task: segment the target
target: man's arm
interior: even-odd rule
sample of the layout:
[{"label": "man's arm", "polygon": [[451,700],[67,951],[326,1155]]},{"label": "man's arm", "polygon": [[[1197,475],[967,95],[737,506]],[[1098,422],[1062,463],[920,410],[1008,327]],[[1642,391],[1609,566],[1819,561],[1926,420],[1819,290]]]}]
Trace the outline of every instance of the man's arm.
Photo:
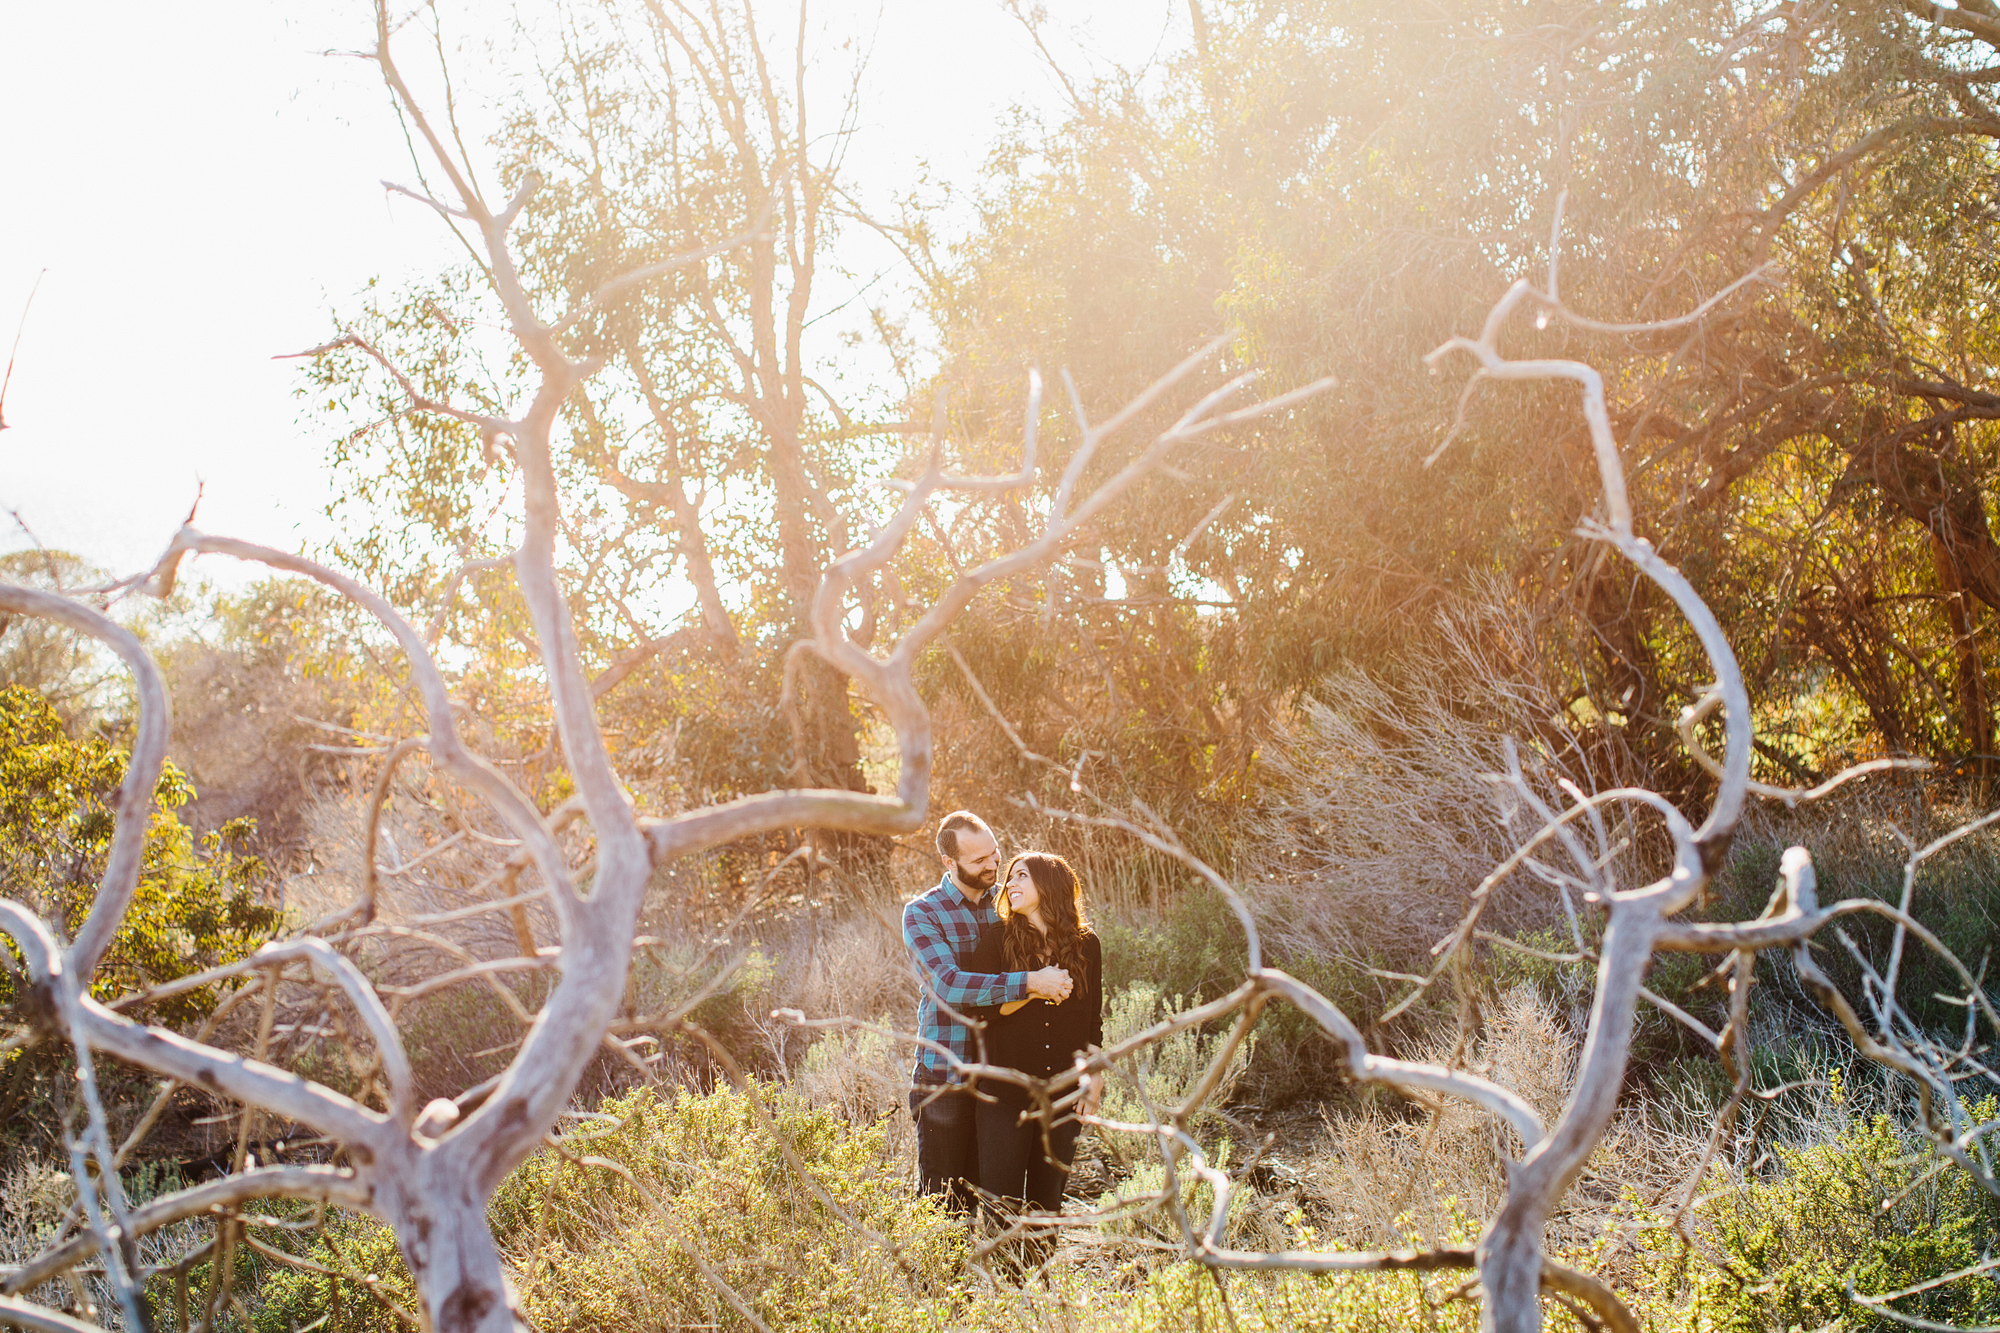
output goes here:
[{"label": "man's arm", "polygon": [[[1001,947],[1002,931],[989,927],[982,930],[977,943],[974,948],[958,953],[958,967],[962,973],[974,976],[985,975],[1003,975],[1008,971]],[[956,1006],[964,1015],[983,1021],[1018,1008],[1025,1000],[1001,1005]]]},{"label": "man's arm", "polygon": [[937,921],[913,903],[904,911],[904,940],[918,966],[926,987],[940,1002],[956,1010],[971,1006],[988,1006],[1029,997],[1028,972],[972,973],[961,970],[956,956]]}]

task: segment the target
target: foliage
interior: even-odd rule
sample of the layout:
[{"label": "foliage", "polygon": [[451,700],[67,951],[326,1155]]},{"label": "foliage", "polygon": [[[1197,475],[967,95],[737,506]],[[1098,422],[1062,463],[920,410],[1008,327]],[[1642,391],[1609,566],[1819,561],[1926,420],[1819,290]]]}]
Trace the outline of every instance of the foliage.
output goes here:
[{"label": "foliage", "polygon": [[[111,700],[107,655],[96,642],[34,617],[0,617],[0,682],[25,687],[41,694],[70,727],[88,724]],[[75,555],[43,550],[0,553],[0,581],[55,592],[105,581],[103,573]]]},{"label": "foliage", "polygon": [[[985,1328],[1006,1333],[1059,1326],[1099,1333],[1170,1333],[1229,1325],[1253,1329],[1369,1330],[1420,1325],[1469,1330],[1476,1326],[1476,1305],[1446,1300],[1464,1275],[1219,1275],[1194,1265],[1153,1262],[1142,1249],[1131,1264],[1061,1263],[1047,1275],[1046,1286],[992,1287],[961,1270],[969,1249],[963,1226],[909,1195],[907,1177],[881,1155],[879,1130],[852,1129],[838,1114],[769,1087],[759,1087],[780,1128],[827,1192],[897,1249],[898,1259],[839,1223],[788,1168],[738,1092],[666,1095],[645,1088],[603,1104],[598,1114],[616,1119],[581,1125],[566,1141],[570,1154],[615,1160],[636,1175],[665,1210],[664,1217],[616,1173],[545,1151],[518,1168],[496,1193],[489,1216],[536,1328],[615,1331],[678,1326],[746,1326],[687,1258],[691,1243],[775,1330]],[[259,1333],[285,1333],[327,1317],[327,1333],[397,1333],[402,1323],[383,1302],[410,1302],[410,1289],[386,1227],[345,1214],[301,1255],[346,1277],[266,1264],[254,1324]]]},{"label": "foliage", "polygon": [[[0,1175],[0,1264],[9,1265],[28,1260],[51,1244],[71,1223],[77,1195],[71,1175],[30,1151],[17,1156]],[[142,1263],[170,1266],[201,1243],[203,1226],[199,1221],[185,1220],[142,1235],[135,1246]],[[188,1182],[172,1164],[139,1163],[120,1173],[126,1200],[139,1207],[183,1188]],[[82,1290],[101,1310],[114,1298],[102,1273],[75,1275],[77,1286],[59,1279],[33,1292],[31,1298],[42,1304],[58,1304]],[[156,1287],[171,1299],[170,1280]],[[156,1314],[171,1308],[164,1302],[155,1305]]]},{"label": "foliage", "polygon": [[[1739,295],[1682,340],[1562,326],[1510,333],[1509,350],[1600,364],[1649,542],[1684,570],[1746,651],[1767,779],[1807,782],[1856,757],[1915,751],[1951,762],[1945,782],[1868,825],[1876,845],[1819,861],[1828,887],[1894,899],[1901,861],[1885,833],[1989,801],[1999,667],[1979,650],[2000,590],[1988,495],[2000,481],[2000,402],[1987,312],[1997,301],[1991,38],[1952,8],[1832,6],[1756,18],[1740,5],[1469,3],[1422,14],[1341,0],[1210,0],[1161,73],[1071,86],[1073,114],[1019,126],[991,158],[974,231],[928,282],[946,345],[942,458],[996,469],[1014,461],[1022,365],[1066,365],[1097,419],[1220,328],[1230,339],[1200,373],[1341,382],[1309,409],[1201,447],[1049,571],[995,587],[922,668],[938,710],[943,804],[1080,795],[1143,801],[1231,874],[1246,833],[1264,841],[1270,956],[1344,1005],[1380,1012],[1384,978],[1413,966],[1533,811],[1488,818],[1478,775],[1520,755],[1546,792],[1646,783],[1688,798],[1709,780],[1679,755],[1672,719],[1710,678],[1681,623],[1571,530],[1594,506],[1594,466],[1566,390],[1485,387],[1461,402],[1419,359],[1519,275],[1549,271],[1557,217],[1567,299],[1607,318],[1685,310],[1770,259],[1784,285]],[[887,775],[847,689],[808,662],[797,682],[803,749],[775,703],[815,570],[880,512],[858,478],[888,463],[910,407],[885,391],[835,404],[799,348],[816,263],[851,209],[781,84],[763,77],[749,6],[710,14],[580,2],[499,139],[508,178],[539,162],[547,183],[522,223],[522,270],[538,304],[571,309],[612,272],[715,241],[780,196],[768,229],[563,327],[566,350],[609,365],[560,430],[565,562],[584,657],[609,691],[604,713],[640,804],[672,810],[793,777],[855,786]],[[774,1092],[778,1117],[833,1192],[904,1246],[894,1263],[833,1222],[732,1092],[663,1100],[639,1091],[571,1138],[648,1181],[660,1208],[604,1169],[545,1153],[512,1176],[493,1206],[530,1310],[553,1328],[736,1319],[694,1268],[696,1244],[777,1324],[903,1327],[1004,1319],[955,1285],[962,1240],[901,1188],[874,1133]],[[350,342],[314,361],[311,396],[349,430],[335,447],[342,556],[443,632],[458,700],[544,804],[567,793],[519,597],[501,562],[456,581],[456,562],[506,551],[507,441],[408,411],[407,393]],[[1700,1246],[1657,1270],[1689,1285],[1649,1313],[1720,1329],[1867,1322],[1843,1294],[1915,1286],[1975,1260],[2000,1218],[1991,1202],[1877,1118],[1793,1146],[1694,1215]],[[73,930],[104,847],[121,756],[28,710],[0,694],[3,863]],[[122,987],[240,955],[268,926],[245,897],[255,862],[179,829],[191,788],[176,770],[163,778],[142,900],[101,984]],[[1220,1279],[1165,1267],[1107,1318],[1135,1327],[1444,1325],[1472,1317],[1442,1278]],[[1146,913],[1106,914],[1110,1041],[1225,990],[1244,964],[1240,934],[1217,896],[1152,884]],[[429,393],[481,409],[512,398],[527,365],[487,361],[485,277],[468,268],[369,302],[356,321]],[[902,583],[859,590],[853,623],[868,636],[1053,502],[1032,489],[1015,505],[937,516]],[[1970,961],[1990,945],[2000,854],[1975,837],[1924,869],[1923,892],[1940,937]],[[1186,1095],[1221,1035],[1190,1028],[1121,1070],[1106,1112],[1131,1121]],[[273,1329],[317,1316],[395,1323],[360,1280],[286,1269],[266,1287]],[[1226,1076],[1309,1092],[1324,1039],[1281,1005]],[[412,1010],[412,1053],[448,1087],[481,1071],[453,1058],[493,1005],[471,989]],[[297,657],[285,588],[244,609],[276,632],[224,672],[190,651],[176,683],[235,685]],[[408,1297],[386,1230],[350,1220],[315,1242],[314,1261]],[[759,1038],[775,970],[763,953],[693,1015],[733,1046]],[[1714,1092],[1715,1066],[1687,1061],[1684,1033],[1649,1013],[1634,1052],[1659,1091]],[[1706,911],[1750,916],[1770,887],[1775,844],[1743,837]],[[1590,912],[1572,937],[1508,890],[1482,922],[1554,955],[1597,943]],[[627,999],[653,1012],[694,998],[693,948],[648,955]],[[1582,964],[1498,954],[1495,987],[1528,981],[1553,1011],[1583,995]],[[1704,957],[1657,965],[1654,990],[1713,1024],[1723,1001]],[[1924,1317],[1990,1321],[2000,1302],[1984,1276],[1906,1298]],[[887,1063],[887,1042],[850,1036],[815,1046],[805,1074],[830,1087],[838,1058]],[[759,845],[704,867],[703,889],[742,891],[773,858]],[[1947,996],[1956,976],[1913,956],[1906,987]],[[1080,445],[1081,422],[1048,421],[1042,441],[1060,463]],[[262,686],[213,694],[242,716],[290,693]],[[1136,860],[1099,883],[1130,900],[1150,866]],[[1163,1188],[1164,1173],[1139,1164],[1115,1194]],[[1856,966],[1822,946],[1836,980],[1862,994]],[[1920,1024],[1957,1017],[1942,998],[1910,1006]],[[1648,860],[1647,830],[1625,827],[1621,855]],[[850,1107],[879,1107],[879,1088],[848,1080]],[[1786,985],[1782,959],[1758,963],[1769,995]],[[1858,954],[1886,927],[1850,923]],[[1443,625],[1454,652],[1417,651]],[[930,263],[922,226],[899,233]]]},{"label": "foliage", "polygon": [[[99,736],[71,737],[47,700],[23,686],[0,686],[0,872],[11,892],[73,936],[89,913],[115,830],[113,811],[129,755]],[[100,999],[196,973],[246,956],[268,939],[279,923],[279,913],[258,894],[262,863],[236,850],[253,829],[239,822],[198,840],[174,815],[195,796],[184,774],[169,764],[156,787],[138,891],[91,984]],[[185,1022],[211,1009],[217,998],[212,987],[200,987],[160,1003],[158,1013],[169,1022]],[[0,972],[0,1000],[13,1001],[13,972]]]},{"label": "foliage", "polygon": [[[609,365],[562,431],[557,465],[575,508],[562,551],[591,668],[639,662],[604,706],[647,799],[662,804],[759,789],[790,769],[792,736],[774,700],[802,601],[797,572],[867,527],[876,501],[855,479],[895,457],[876,417],[923,416],[939,392],[953,461],[997,469],[1017,458],[1022,367],[1066,367],[1095,420],[1219,330],[1233,338],[1203,374],[1255,370],[1282,386],[1333,373],[1339,387],[1297,412],[1196,449],[1047,574],[1014,578],[979,600],[923,672],[940,717],[939,796],[988,809],[1026,789],[1053,803],[1084,769],[1108,798],[1140,797],[1221,865],[1241,817],[1268,801],[1272,745],[1301,695],[1339,703],[1356,670],[1394,692],[1422,676],[1435,613],[1504,597],[1533,642],[1509,672],[1552,696],[1534,723],[1585,787],[1615,785],[1641,771],[1674,794],[1707,781],[1680,757],[1671,723],[1708,676],[1678,623],[1570,532],[1594,501],[1594,467],[1564,389],[1489,386],[1473,397],[1443,466],[1422,466],[1454,421],[1456,377],[1423,374],[1422,354],[1476,324],[1493,292],[1545,265],[1557,199],[1564,200],[1563,293],[1609,319],[1689,308],[1768,256],[1786,264],[1786,286],[1736,297],[1688,341],[1522,329],[1516,347],[1603,365],[1648,533],[1747,643],[1767,778],[1794,782],[1878,751],[1918,751],[1986,769],[1997,655],[1977,651],[1992,544],[1979,503],[1997,463],[1976,320],[2000,278],[1983,231],[1991,151],[1949,70],[1981,52],[1912,12],[1834,6],[1781,26],[1726,5],[1547,7],[1483,0],[1435,18],[1337,0],[1212,0],[1154,73],[1071,80],[1071,114],[1018,120],[985,165],[972,233],[943,255],[920,208],[898,229],[944,341],[944,369],[905,404],[883,387],[827,398],[831,368],[776,336],[812,304],[814,267],[837,233],[838,156],[793,153],[802,113],[780,80],[756,92],[748,11],[718,8],[711,35],[608,0],[563,7],[565,39],[522,87],[498,141],[509,177],[537,163],[546,183],[522,221],[523,280],[550,307],[572,304],[615,270],[715,242],[778,192],[788,245],[712,257],[593,312],[563,336]],[[410,415],[403,390],[351,345],[316,361],[309,396],[344,433],[335,449],[344,557],[443,632],[488,723],[531,755],[535,677],[520,604],[504,568],[449,578],[458,559],[505,551],[506,451],[461,423]],[[496,358],[480,329],[492,306],[484,277],[468,267],[407,292],[372,292],[354,320],[426,393],[481,408],[506,399],[526,367]],[[901,585],[858,594],[866,628],[1013,535],[1050,497],[1029,493],[1021,511],[943,515],[955,553],[921,536]],[[875,782],[855,701],[809,669],[802,681],[811,763],[827,781]],[[1895,130],[1858,168],[1766,216],[1798,170],[1877,130]],[[1075,423],[1051,410],[1040,438],[1058,463],[1078,445]],[[989,718],[967,671],[1008,718],[1037,765]],[[1500,722],[1475,688],[1456,695],[1476,722]],[[1447,684],[1485,683],[1468,658],[1446,665]],[[1126,457],[1114,438],[1093,468]]]},{"label": "foliage", "polygon": [[[819,1184],[865,1225],[898,1247],[900,1262],[842,1223],[789,1168],[740,1093],[630,1092],[577,1121],[561,1153],[546,1150],[516,1170],[495,1195],[489,1217],[537,1327],[596,1330],[742,1322],[691,1263],[690,1244],[775,1328],[990,1329],[996,1333],[1047,1327],[1051,1319],[1090,1333],[1171,1333],[1206,1328],[1368,1330],[1391,1327],[1475,1328],[1477,1303],[1462,1299],[1464,1274],[1226,1274],[1157,1259],[1113,1225],[1091,1246],[1065,1250],[1043,1285],[989,1287],[962,1274],[968,1240],[961,1226],[910,1195],[907,1175],[884,1149],[881,1126],[856,1128],[833,1106],[811,1104],[782,1087],[759,1085],[758,1093]],[[1798,1101],[1800,1120],[1767,1169],[1732,1189],[1711,1189],[1691,1220],[1697,1244],[1686,1250],[1657,1213],[1631,1202],[1568,1262],[1592,1267],[1636,1236],[1644,1261],[1617,1269],[1620,1288],[1648,1328],[1705,1333],[1783,1327],[1879,1328],[1844,1297],[1849,1280],[1864,1294],[1924,1283],[1976,1262],[2000,1212],[1962,1173],[1932,1174],[1930,1154],[1881,1116],[1850,1115],[1837,1073],[1829,1117]],[[335,1213],[322,1233],[259,1232],[314,1268],[288,1266],[239,1248],[234,1258],[259,1331],[281,1333],[326,1318],[325,1329],[397,1333],[414,1298],[389,1230],[370,1219]],[[1976,1277],[1899,1304],[1925,1318],[1989,1323],[2000,1307],[1993,1282]],[[1172,1100],[1212,1054],[1214,1037],[1190,1031],[1151,1065],[1155,1100]],[[1113,1038],[1178,1007],[1145,987],[1130,987],[1111,1003],[1106,1034]],[[1141,1161],[1103,1203],[1164,1187],[1159,1164]],[[1239,1195],[1238,1225],[1260,1227],[1272,1203],[1248,1189]],[[1329,1241],[1297,1210],[1282,1242],[1313,1248]],[[658,1208],[613,1171],[576,1160],[587,1155],[618,1162],[646,1185]],[[1183,1180],[1183,1205],[1204,1213],[1210,1202],[1205,1186]],[[1457,1231],[1436,1239],[1469,1245],[1477,1224],[1456,1208]],[[258,1210],[278,1218],[304,1218],[305,1206],[271,1200]],[[172,1282],[157,1278],[148,1293],[159,1311],[173,1298]],[[189,1288],[198,1303],[210,1270],[197,1264]]]},{"label": "foliage", "polygon": [[[1699,781],[1679,757],[1671,721],[1707,676],[1680,626],[1569,532],[1593,501],[1594,470],[1566,389],[1484,387],[1453,429],[1455,376],[1425,376],[1419,357],[1447,336],[1476,328],[1490,294],[1549,265],[1550,224],[1563,212],[1562,293],[1577,309],[1615,321],[1688,309],[1769,257],[1784,264],[1783,285],[1731,301],[1700,329],[1645,340],[1564,329],[1510,333],[1509,354],[1571,356],[1603,368],[1646,535],[1686,572],[1743,645],[1770,777],[1798,782],[1875,752],[1991,753],[1994,656],[1980,647],[2000,592],[1986,510],[1999,465],[1982,322],[2000,275],[1986,232],[1997,121],[1982,91],[1993,31],[1893,7],[1829,6],[1781,26],[1733,5],[1557,7],[1493,0],[1420,14],[1335,0],[1219,0],[1199,6],[1195,42],[1163,56],[1164,70],[1073,81],[1076,110],[1045,123],[1025,116],[990,158],[980,215],[936,311],[972,439],[1004,441],[1021,363],[1064,364],[1096,412],[1219,327],[1235,336],[1228,357],[1285,385],[1331,372],[1341,384],[1311,407],[1185,463],[1189,478],[1102,525],[1103,544],[993,616],[989,639],[1072,666],[1073,686],[1115,699],[1109,714],[1054,697],[1045,673],[994,671],[993,694],[1036,750],[1072,761],[1090,747],[1120,756],[1119,772],[1167,807],[1175,780],[1205,786],[1204,754],[1255,747],[1271,704],[1357,667],[1395,685],[1429,618],[1493,575],[1560,646],[1558,710],[1609,722],[1670,787]],[[1122,707],[1139,699],[1172,733],[1131,745]],[[1161,709],[1163,679],[1191,682]]]},{"label": "foliage", "polygon": [[[1144,1123],[1152,1119],[1147,1108],[1171,1108],[1185,1102],[1222,1048],[1225,1033],[1190,1025],[1116,1065],[1108,1080],[1101,1114],[1111,1120]],[[1114,994],[1106,994],[1103,1018],[1104,1041],[1108,1048],[1193,1007],[1187,996],[1166,994],[1156,982],[1136,981]],[[1215,1093],[1187,1124],[1190,1131],[1202,1136],[1213,1135],[1222,1125],[1216,1107],[1226,1103],[1230,1091],[1241,1077],[1256,1043],[1253,1035],[1232,1054]],[[1130,1151],[1132,1147],[1118,1136],[1100,1137],[1116,1151]]]},{"label": "foliage", "polygon": [[[690,945],[652,948],[635,961],[628,991],[637,1012],[652,1015],[681,1014],[732,1051],[739,1061],[757,1062],[773,1024],[768,1016],[779,1003],[779,962],[765,946],[755,942],[732,957]],[[664,1028],[662,1035],[694,1069],[710,1065],[709,1048],[696,1037]],[[773,1062],[783,1071],[782,1047]]]},{"label": "foliage", "polygon": [[[2000,1218],[2000,1205],[1962,1170],[1937,1171],[1938,1158],[1884,1115],[1858,1117],[1827,1141],[1778,1147],[1772,1173],[1723,1193],[1704,1209],[1704,1230],[1714,1249],[1693,1280],[1693,1300],[1707,1327],[1722,1333],[1780,1328],[1834,1326],[1885,1330],[1900,1326],[1856,1308],[1846,1295],[1848,1284],[1865,1296],[1918,1286],[1974,1266],[1986,1256]],[[2000,1312],[2000,1283],[1982,1273],[1897,1301],[1892,1308],[1917,1318],[1967,1325],[1989,1325]],[[1973,1113],[1990,1119],[1991,1101]],[[1832,1099],[1842,1098],[1837,1070]]]},{"label": "foliage", "polygon": [[[740,1092],[661,1094],[647,1087],[608,1102],[565,1140],[569,1156],[545,1150],[515,1170],[495,1194],[489,1214],[503,1252],[514,1266],[524,1314],[550,1333],[702,1325],[740,1328],[744,1323],[699,1273],[691,1253],[711,1264],[775,1329],[933,1329],[950,1308],[966,1238],[931,1202],[910,1197],[906,1180],[882,1154],[879,1131],[853,1128],[835,1112],[810,1106],[780,1089],[762,1085],[757,1092],[819,1186],[883,1243],[854,1232],[795,1174]],[[330,1312],[337,1288],[344,1321],[330,1327],[390,1333],[397,1321],[356,1280],[282,1268],[267,1278],[257,1328],[272,1333],[306,1325]],[[312,1261],[358,1275],[379,1274],[384,1293],[409,1295],[388,1229],[357,1218],[311,1250]],[[654,1204],[614,1171],[577,1160],[586,1155],[617,1161],[643,1184]]]},{"label": "foliage", "polygon": [[[570,521],[558,551],[582,650],[591,667],[641,698],[609,705],[641,753],[674,735],[681,755],[702,760],[689,785],[730,795],[766,788],[798,762],[825,784],[859,787],[858,723],[844,684],[814,658],[794,667],[806,753],[791,755],[792,734],[775,709],[785,647],[801,633],[823,563],[880,512],[880,493],[860,483],[864,465],[893,463],[897,430],[869,424],[891,412],[878,393],[831,393],[843,381],[805,332],[817,281],[849,220],[839,203],[847,125],[807,138],[804,79],[772,81],[755,12],[747,3],[688,9],[581,0],[562,9],[560,48],[547,48],[507,106],[494,144],[504,180],[536,175],[541,187],[514,232],[525,296],[541,310],[578,309],[612,277],[717,246],[703,262],[675,265],[593,307],[559,335],[571,355],[601,366],[563,414],[554,461]],[[458,420],[412,411],[402,384],[348,340],[315,359],[301,393],[338,433],[332,452],[338,559],[428,618],[497,695],[532,695],[538,660],[527,645],[526,611],[508,571],[495,567],[452,578],[460,561],[499,556],[518,538],[498,501],[511,483],[507,446]],[[488,412],[518,394],[531,367],[496,350],[483,328],[498,311],[490,277],[473,264],[397,292],[371,292],[348,322],[433,398]],[[524,42],[539,31],[523,16]]]},{"label": "foliage", "polygon": [[392,1230],[371,1218],[343,1213],[331,1216],[298,1256],[313,1269],[274,1263],[258,1264],[252,1255],[241,1253],[246,1269],[263,1277],[254,1322],[255,1333],[289,1333],[323,1319],[327,1333],[399,1333],[410,1326],[402,1314],[417,1307],[415,1288],[400,1257]]},{"label": "foliage", "polygon": [[397,687],[404,681],[399,654],[382,651],[378,636],[357,621],[357,613],[329,590],[302,578],[271,578],[234,593],[207,593],[190,612],[191,622],[159,644],[157,655],[173,701],[174,726],[168,751],[201,794],[184,809],[182,818],[198,829],[214,829],[233,820],[255,820],[254,850],[280,872],[303,868],[312,858],[306,808],[349,776],[328,747],[339,742],[334,727],[402,734],[406,704]]},{"label": "foliage", "polygon": [[1103,942],[1106,996],[1116,995],[1141,982],[1151,983],[1156,989],[1205,1001],[1232,989],[1241,976],[1245,958],[1242,930],[1226,901],[1208,885],[1194,881],[1165,896],[1156,910],[1109,915],[1093,923]]},{"label": "foliage", "polygon": [[[488,986],[474,984],[446,987],[405,1006],[399,1015],[399,1025],[420,1098],[451,1097],[503,1072],[520,1038],[521,1027],[512,1009]],[[507,981],[532,1012],[549,987],[538,976]],[[320,1079],[346,1081],[352,1076],[338,1071],[338,1059],[325,1062],[313,1071]]]},{"label": "foliage", "polygon": [[1479,1326],[1476,1303],[1451,1297],[1464,1283],[1460,1274],[1336,1274],[1320,1276],[1285,1274],[1273,1278],[1245,1275],[1218,1275],[1190,1264],[1164,1268],[1147,1276],[1128,1301],[1098,1327],[1119,1333],[1203,1333],[1219,1327],[1263,1333],[1299,1330],[1303,1333],[1353,1333],[1396,1328],[1423,1328],[1445,1333],[1471,1333]]},{"label": "foliage", "polygon": [[[1142,994],[1179,996],[1196,1005],[1221,997],[1241,981],[1246,955],[1242,929],[1228,903],[1211,886],[1197,881],[1158,896],[1156,907],[1136,906],[1097,918],[1094,926],[1104,941],[1105,989],[1113,1007]],[[1267,1107],[1302,1097],[1325,1097],[1335,1090],[1328,1072],[1329,1046],[1323,1029],[1296,1008],[1282,1002],[1267,1007],[1246,1053],[1240,1077],[1254,1098]],[[1383,984],[1363,970],[1365,966],[1320,949],[1273,949],[1271,912],[1259,901],[1258,915],[1272,963],[1311,985],[1349,1013],[1382,1008]],[[1429,1002],[1417,1006],[1416,1018],[1429,1017]]]}]

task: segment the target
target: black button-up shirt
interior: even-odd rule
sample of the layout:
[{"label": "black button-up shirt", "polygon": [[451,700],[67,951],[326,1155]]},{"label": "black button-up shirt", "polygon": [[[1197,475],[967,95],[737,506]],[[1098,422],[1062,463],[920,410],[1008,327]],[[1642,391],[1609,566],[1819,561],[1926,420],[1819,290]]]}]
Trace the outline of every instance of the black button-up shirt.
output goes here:
[{"label": "black button-up shirt", "polygon": [[[1092,1046],[1102,1046],[1102,956],[1100,939],[1087,931],[1082,938],[1085,963],[1082,976],[1072,975],[1071,996],[1059,1005],[1035,998],[1013,1014],[1001,1014],[997,1006],[968,1009],[968,1015],[985,1021],[984,1063],[1016,1069],[1039,1078],[1048,1078],[1071,1068],[1077,1055]],[[997,923],[982,928],[976,948],[961,956],[960,967],[968,973],[1005,972],[1002,948],[1004,927]],[[1025,1090],[1005,1084],[983,1083],[981,1088],[1007,1104],[1026,1106],[1028,1099]],[[979,1058],[979,1042],[974,1040],[972,1058]]]}]

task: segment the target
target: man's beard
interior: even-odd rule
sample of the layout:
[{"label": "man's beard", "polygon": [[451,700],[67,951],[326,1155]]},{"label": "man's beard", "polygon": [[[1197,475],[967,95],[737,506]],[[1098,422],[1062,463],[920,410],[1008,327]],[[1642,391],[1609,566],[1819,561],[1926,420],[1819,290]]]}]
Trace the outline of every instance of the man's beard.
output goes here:
[{"label": "man's beard", "polygon": [[956,876],[961,884],[978,893],[983,894],[992,889],[997,881],[998,867],[975,873],[968,871],[962,863],[956,863]]}]

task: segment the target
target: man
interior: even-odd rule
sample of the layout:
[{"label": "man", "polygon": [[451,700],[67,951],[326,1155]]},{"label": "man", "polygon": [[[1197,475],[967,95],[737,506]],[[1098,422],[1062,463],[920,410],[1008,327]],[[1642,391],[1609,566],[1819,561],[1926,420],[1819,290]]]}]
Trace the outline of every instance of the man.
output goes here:
[{"label": "man", "polygon": [[973,974],[959,970],[958,957],[975,946],[982,926],[997,920],[993,891],[999,873],[998,841],[980,817],[962,809],[944,817],[935,838],[944,873],[938,885],[905,906],[902,931],[919,979],[918,1033],[929,1044],[920,1046],[912,1081],[911,1108],[917,1131],[919,1189],[922,1194],[945,1193],[954,1210],[969,1211],[973,1203],[969,1181],[978,1177],[974,1097],[954,1071],[951,1057],[977,1063],[972,1031],[961,1014],[969,1006],[989,1006],[1036,996],[1059,1003],[1069,995],[1072,982],[1066,970],[1057,967],[999,974]]}]

